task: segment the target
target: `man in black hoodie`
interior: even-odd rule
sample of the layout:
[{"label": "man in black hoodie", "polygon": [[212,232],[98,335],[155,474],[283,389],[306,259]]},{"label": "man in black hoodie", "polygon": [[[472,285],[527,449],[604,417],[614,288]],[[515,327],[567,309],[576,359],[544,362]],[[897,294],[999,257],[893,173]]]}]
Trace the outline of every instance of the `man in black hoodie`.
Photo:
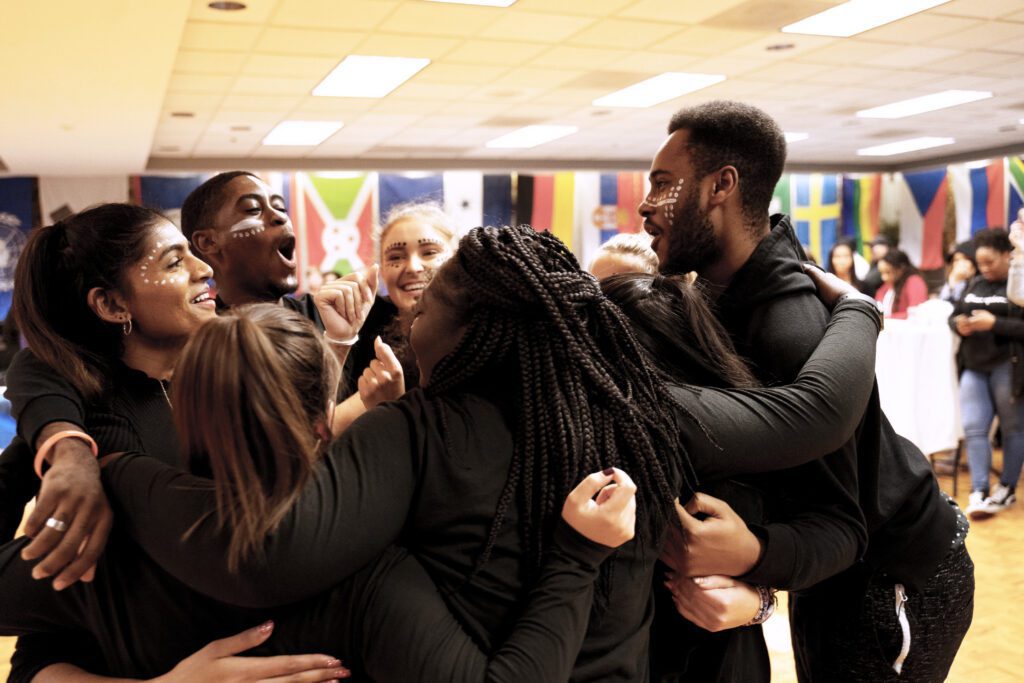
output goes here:
[{"label": "man in black hoodie", "polygon": [[[956,510],[944,501],[925,458],[908,442],[895,434],[881,410],[876,389],[854,438],[841,449],[816,462],[758,478],[761,490],[786,490],[791,508],[801,508],[801,499],[819,502],[821,483],[859,502],[869,539],[862,558],[849,567],[829,566],[834,532],[825,524],[814,524],[813,517],[829,514],[811,503],[814,513],[799,524],[768,522],[750,529],[761,541],[762,557],[752,566],[729,568],[751,583],[785,587],[776,579],[796,554],[805,572],[788,583],[803,588],[812,576],[822,582],[791,595],[791,628],[800,681],[885,680],[901,670],[923,680],[943,679],[970,621],[973,604],[973,572],[957,526]],[[786,215],[768,216],[768,205],[785,163],[786,147],[783,132],[767,114],[746,104],[718,101],[679,111],[671,120],[668,137],[654,159],[650,173],[651,193],[639,209],[664,273],[697,272],[714,300],[717,315],[760,381],[767,385],[791,382],[822,337],[829,318],[801,264],[804,255]],[[916,621],[911,654],[901,653],[901,645],[910,644],[892,605],[909,594],[907,609]],[[964,584],[945,608],[929,602],[924,592],[949,595],[955,583]],[[879,618],[862,604],[876,598],[886,605]]]}]

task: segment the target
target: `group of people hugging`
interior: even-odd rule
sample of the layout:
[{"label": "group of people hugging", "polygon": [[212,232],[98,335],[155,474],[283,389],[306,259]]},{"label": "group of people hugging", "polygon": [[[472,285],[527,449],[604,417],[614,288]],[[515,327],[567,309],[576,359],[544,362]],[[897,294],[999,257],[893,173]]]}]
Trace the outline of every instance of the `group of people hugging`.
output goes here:
[{"label": "group of people hugging", "polygon": [[762,623],[773,614],[776,590],[787,590],[797,669],[802,681],[942,681],[969,626],[973,608],[973,566],[964,545],[967,520],[937,486],[925,457],[891,428],[880,408],[873,375],[875,341],[883,320],[872,300],[805,263],[788,218],[767,211],[787,154],[782,131],[763,111],[737,102],[713,102],[677,112],[650,169],[651,191],[639,208],[658,264],[596,278],[553,235],[524,226],[456,227],[436,206],[403,205],[382,224],[375,247],[378,263],[296,298],[295,237],[283,198],[257,176],[243,171],[217,174],[187,197],[180,229],[152,209],[118,203],[98,206],[33,231],[17,267],[13,308],[27,345],[6,375],[19,436],[0,458],[0,526],[11,540],[29,499],[37,497],[23,536],[0,546],[0,635],[19,635],[11,672],[14,681],[320,681],[347,678],[386,681],[770,681]]}]

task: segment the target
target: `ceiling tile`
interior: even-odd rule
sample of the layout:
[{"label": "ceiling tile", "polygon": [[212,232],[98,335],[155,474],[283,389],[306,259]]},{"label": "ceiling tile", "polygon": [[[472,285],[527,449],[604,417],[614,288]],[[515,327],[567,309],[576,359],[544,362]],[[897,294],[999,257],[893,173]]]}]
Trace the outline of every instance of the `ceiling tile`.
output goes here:
[{"label": "ceiling tile", "polygon": [[928,65],[928,68],[940,71],[957,73],[972,72],[985,73],[991,68],[1009,64],[1019,68],[1019,58],[1006,53],[1001,53],[978,51],[960,52],[956,58],[937,61]]},{"label": "ceiling tile", "polygon": [[261,53],[314,56],[330,56],[339,61],[353,50],[366,37],[362,33],[347,31],[336,31],[273,27],[268,27],[257,43],[256,50]]},{"label": "ceiling tile", "polygon": [[265,110],[276,113],[282,118],[303,99],[298,96],[283,96],[236,94],[232,93],[225,96],[221,108],[235,110]]},{"label": "ceiling tile", "polygon": [[866,60],[867,64],[878,66],[886,66],[898,69],[909,69],[928,65],[937,61],[963,55],[960,51],[943,47],[911,46],[889,50]]},{"label": "ceiling tile", "polygon": [[988,19],[992,19],[1020,12],[1021,6],[1020,0],[985,0],[981,3],[977,0],[954,0],[931,10],[937,14],[950,15]]},{"label": "ceiling tile", "polygon": [[253,47],[262,30],[262,26],[211,23],[190,21],[186,25],[180,44],[180,49],[214,50],[231,51],[248,51]]},{"label": "ceiling tile", "polygon": [[209,93],[186,93],[168,92],[163,103],[163,110],[167,112],[178,111],[211,112],[220,106],[223,96],[223,92]]},{"label": "ceiling tile", "polygon": [[248,24],[262,24],[267,21],[275,5],[275,0],[246,0],[244,10],[229,11],[215,10],[209,7],[210,0],[191,0],[191,6],[188,17],[192,21],[199,21],[221,23]]},{"label": "ceiling tile", "polygon": [[237,78],[231,93],[262,95],[268,94],[279,95],[309,95],[320,79],[315,77],[295,78],[273,77],[244,76]]},{"label": "ceiling tile", "polygon": [[994,51],[1024,54],[1024,24],[1005,22],[988,22],[932,40],[935,44],[967,50],[980,49],[988,49]]},{"label": "ceiling tile", "polygon": [[979,24],[977,20],[965,18],[941,16],[927,12],[923,12],[857,35],[857,38],[872,41],[892,42],[912,45],[923,42],[948,34],[966,29]]},{"label": "ceiling tile", "polygon": [[715,56],[717,57],[699,59],[691,64],[687,70],[698,73],[720,74],[729,77],[744,75],[763,65],[762,61],[749,58],[739,58],[728,56]]},{"label": "ceiling tile", "polygon": [[632,0],[587,0],[583,2],[576,0],[518,0],[513,7],[515,11],[545,12],[567,14],[575,14],[587,16],[604,16],[615,12],[629,5]]},{"label": "ceiling tile", "polygon": [[248,58],[246,54],[236,52],[179,50],[173,71],[180,73],[215,75],[232,75],[238,73]]},{"label": "ceiling tile", "polygon": [[332,57],[315,57],[262,54],[251,54],[242,70],[242,74],[248,76],[275,76],[299,78],[315,78],[319,81],[336,66],[339,60]]},{"label": "ceiling tile", "polygon": [[641,72],[654,75],[668,71],[694,71],[691,66],[703,59],[700,55],[683,55],[667,52],[661,52],[645,50],[641,50],[615,61],[614,67],[626,71]]},{"label": "ceiling tile", "polygon": [[492,81],[491,86],[502,87],[554,88],[567,83],[583,76],[586,72],[579,70],[569,70],[545,68],[519,67]]},{"label": "ceiling tile", "polygon": [[885,54],[892,50],[892,46],[884,43],[879,43],[856,39],[847,39],[804,54],[799,57],[801,62],[810,63],[828,64],[840,66],[865,63],[880,54]]},{"label": "ceiling tile", "polygon": [[605,19],[597,22],[569,38],[571,44],[598,47],[607,47],[611,46],[624,47],[648,46],[656,44],[677,31],[679,27],[665,22],[655,22],[626,19]]},{"label": "ceiling tile", "polygon": [[766,81],[775,83],[796,82],[825,73],[830,73],[833,69],[828,66],[795,62],[786,62],[779,64],[774,64],[768,67],[752,71],[746,74],[746,78],[758,81]]},{"label": "ceiling tile", "polygon": [[189,74],[173,74],[168,84],[168,92],[222,93],[227,91],[235,80],[234,76],[224,76]]},{"label": "ceiling tile", "polygon": [[601,68],[629,57],[631,53],[625,50],[616,50],[603,48],[556,46],[536,57],[530,62],[531,66],[586,69]]},{"label": "ceiling tile", "polygon": [[504,14],[480,34],[482,37],[510,40],[523,40],[537,42],[559,43],[565,41],[571,36],[594,23],[594,19],[585,17],[551,14],[544,14],[522,11]]},{"label": "ceiling tile", "polygon": [[461,84],[484,85],[493,81],[508,71],[508,67],[500,66],[483,66],[463,64],[457,64],[434,62],[416,75],[415,82],[422,84],[440,83],[445,84]]},{"label": "ceiling tile", "polygon": [[681,31],[670,38],[654,45],[652,49],[684,54],[715,55],[728,50],[737,48],[747,43],[760,39],[762,35],[754,32],[696,26]]},{"label": "ceiling tile", "polygon": [[524,63],[547,49],[546,45],[535,43],[492,40],[467,40],[444,56],[444,61],[451,62],[485,65],[503,65],[512,66]]},{"label": "ceiling tile", "polygon": [[428,100],[446,99],[457,100],[468,96],[480,87],[474,84],[458,84],[420,83],[414,79],[404,84],[388,96],[390,98]]},{"label": "ceiling tile", "polygon": [[618,12],[620,16],[647,20],[685,24],[697,24],[735,6],[743,3],[748,0],[721,0],[717,2],[706,2],[706,0],[641,0]]},{"label": "ceiling tile", "polygon": [[280,0],[278,7],[272,18],[272,25],[277,26],[345,29],[351,31],[365,31],[373,29],[399,6],[398,0],[346,0],[342,3],[335,0]]},{"label": "ceiling tile", "polygon": [[[792,59],[835,43],[839,40],[828,37],[795,35],[789,34],[773,33],[754,40],[748,41],[725,54],[730,56],[743,57],[749,59],[756,59],[761,62],[772,61],[777,62]],[[769,49],[789,45],[793,46],[786,49]]]},{"label": "ceiling tile", "polygon": [[493,23],[507,13],[493,8],[430,2],[407,2],[402,4],[380,25],[379,30],[418,35],[472,36],[477,34],[487,26]]},{"label": "ceiling tile", "polygon": [[355,48],[354,53],[366,55],[410,57],[438,59],[458,46],[461,41],[451,38],[443,38],[424,36],[399,35],[386,33],[375,33],[370,35]]}]

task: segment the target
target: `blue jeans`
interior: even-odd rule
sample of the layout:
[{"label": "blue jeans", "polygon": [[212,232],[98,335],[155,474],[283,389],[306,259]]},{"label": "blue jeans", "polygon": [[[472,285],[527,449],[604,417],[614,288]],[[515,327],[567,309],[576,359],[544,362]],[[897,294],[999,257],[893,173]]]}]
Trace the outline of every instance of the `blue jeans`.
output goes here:
[{"label": "blue jeans", "polygon": [[1012,363],[1008,360],[988,373],[966,369],[960,377],[960,399],[968,462],[970,470],[972,491],[989,490],[989,474],[992,458],[989,434],[994,416],[998,413],[1003,440],[1004,467],[1000,482],[1007,486],[1015,486],[1020,476],[1024,459],[1024,397],[1013,399],[1012,394]]}]

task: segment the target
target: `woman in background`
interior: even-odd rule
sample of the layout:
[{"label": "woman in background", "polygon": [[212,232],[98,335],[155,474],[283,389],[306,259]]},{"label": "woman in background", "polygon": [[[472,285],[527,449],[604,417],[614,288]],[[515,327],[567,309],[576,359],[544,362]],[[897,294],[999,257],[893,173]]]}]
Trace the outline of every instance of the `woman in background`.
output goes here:
[{"label": "woman in background", "polygon": [[909,308],[923,303],[928,297],[927,285],[917,268],[913,265],[905,252],[893,248],[879,261],[878,266],[883,283],[875,295],[875,299],[880,303],[885,316],[898,319],[907,318]]},{"label": "woman in background", "polygon": [[833,246],[828,255],[826,270],[836,275],[842,280],[853,286],[859,291],[864,292],[863,282],[858,278],[856,272],[853,246],[847,242],[839,242]]}]

